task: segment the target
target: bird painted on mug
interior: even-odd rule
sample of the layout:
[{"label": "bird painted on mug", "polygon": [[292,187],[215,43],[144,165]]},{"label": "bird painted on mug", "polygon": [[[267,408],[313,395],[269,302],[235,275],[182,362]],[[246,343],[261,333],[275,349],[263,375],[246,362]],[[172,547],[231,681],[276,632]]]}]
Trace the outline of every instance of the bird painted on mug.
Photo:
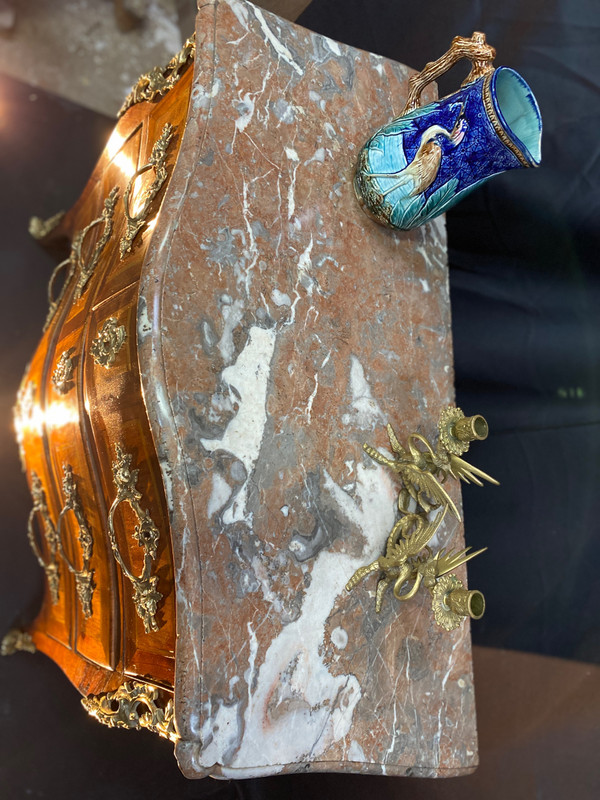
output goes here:
[{"label": "bird painted on mug", "polygon": [[423,132],[418,149],[411,163],[399,171],[386,173],[368,173],[365,177],[370,179],[377,178],[397,178],[394,184],[380,193],[382,198],[404,186],[411,186],[408,196],[413,197],[422,193],[432,185],[436,179],[440,168],[443,153],[441,139],[446,138],[455,148],[463,140],[468,126],[464,113],[464,105],[461,104],[461,110],[453,127],[450,131],[437,124],[429,127]]}]

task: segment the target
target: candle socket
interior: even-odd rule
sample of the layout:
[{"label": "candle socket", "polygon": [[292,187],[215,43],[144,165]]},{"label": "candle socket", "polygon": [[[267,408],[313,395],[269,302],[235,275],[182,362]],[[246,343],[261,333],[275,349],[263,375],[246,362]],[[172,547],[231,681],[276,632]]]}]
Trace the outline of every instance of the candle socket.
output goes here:
[{"label": "candle socket", "polygon": [[453,436],[461,442],[469,442],[477,440],[483,440],[487,438],[489,431],[487,422],[483,416],[478,415],[468,417],[464,417],[456,421],[451,430]]},{"label": "candle socket", "polygon": [[446,604],[450,610],[459,615],[464,617],[468,616],[473,619],[480,619],[483,615],[485,611],[485,599],[483,594],[477,590],[469,590],[462,588],[457,588],[449,592],[445,599]]}]

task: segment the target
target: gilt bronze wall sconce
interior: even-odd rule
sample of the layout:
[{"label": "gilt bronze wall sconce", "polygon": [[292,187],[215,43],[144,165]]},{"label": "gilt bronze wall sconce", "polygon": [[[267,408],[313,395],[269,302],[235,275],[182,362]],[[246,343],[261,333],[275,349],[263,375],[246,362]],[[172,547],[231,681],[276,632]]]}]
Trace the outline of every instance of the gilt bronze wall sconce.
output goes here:
[{"label": "gilt bronze wall sconce", "polygon": [[[429,543],[438,531],[448,510],[460,521],[459,511],[443,485],[449,476],[483,486],[481,479],[498,485],[498,481],[460,458],[472,441],[486,439],[489,425],[481,415],[466,417],[459,408],[449,407],[441,412],[438,427],[438,441],[435,449],[423,435],[416,433],[409,434],[407,449],[401,445],[391,425],[386,427],[394,458],[389,458],[366,443],[364,451],[378,463],[392,469],[402,481],[397,503],[400,517],[389,534],[384,555],[356,571],[345,586],[349,592],[371,572],[381,572],[376,591],[375,610],[380,613],[385,591],[393,583],[393,595],[402,602],[412,599],[422,584],[431,592],[432,608],[437,624],[449,631],[459,626],[465,616],[480,620],[485,610],[485,600],[481,591],[467,590],[452,571],[487,549],[470,552],[470,547],[460,550],[441,548],[434,553]],[[411,583],[411,588],[402,592],[403,587]]]}]

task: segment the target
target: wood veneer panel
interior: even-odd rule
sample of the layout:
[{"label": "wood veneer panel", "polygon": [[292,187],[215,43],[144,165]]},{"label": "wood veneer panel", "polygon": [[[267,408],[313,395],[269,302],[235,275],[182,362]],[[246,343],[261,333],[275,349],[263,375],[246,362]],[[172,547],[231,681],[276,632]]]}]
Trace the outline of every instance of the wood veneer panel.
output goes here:
[{"label": "wood veneer panel", "polygon": [[[114,621],[112,596],[115,590],[114,570],[108,559],[107,543],[103,528],[103,500],[96,496],[93,473],[85,432],[84,412],[81,397],[82,331],[93,296],[93,288],[98,276],[92,275],[79,300],[73,301],[75,279],[72,279],[66,300],[56,322],[57,334],[52,347],[46,348],[46,368],[45,395],[47,408],[52,410],[47,416],[47,461],[52,474],[58,510],[64,506],[65,496],[62,484],[66,464],[72,467],[83,513],[93,536],[93,548],[90,565],[93,574],[92,616],[85,618],[78,598],[72,594],[70,619],[71,647],[92,661],[108,668],[115,666],[112,625]],[[92,178],[73,221],[79,231],[101,215],[105,196],[102,179]],[[81,548],[77,539],[79,527],[72,510],[63,515],[62,538],[67,557],[76,568],[82,568]],[[53,381],[53,374],[61,355],[68,351],[72,352],[74,372],[73,379],[66,392],[59,392]],[[92,228],[82,247],[83,259],[86,263],[101,236],[103,225]],[[63,571],[68,572],[68,566],[63,562]]]},{"label": "wood veneer panel", "polygon": [[[120,444],[125,452],[132,455],[131,468],[139,470],[136,486],[141,495],[140,504],[149,514],[160,531],[159,549],[152,572],[159,575],[159,590],[164,596],[157,615],[159,631],[146,633],[132,599],[132,587],[128,579],[122,580],[123,658],[124,669],[130,674],[151,675],[158,680],[172,682],[175,632],[175,614],[173,594],[173,577],[168,518],[166,514],[161,481],[142,402],[136,352],[137,285],[133,285],[98,306],[92,313],[89,336],[91,340],[109,317],[126,328],[127,337],[112,366],[107,369],[99,365],[88,355],[85,364],[86,403],[92,424],[104,495],[109,506],[117,491],[113,480],[112,465],[116,457],[115,445]],[[143,551],[132,537],[138,519],[127,503],[122,503],[115,514],[114,523],[118,547],[133,575],[141,575],[143,568]]]},{"label": "wood veneer panel", "polygon": [[[175,88],[160,101],[135,105],[119,122],[78,202],[62,221],[54,236],[71,238],[102,213],[105,198],[115,186],[119,190],[113,216],[113,232],[79,299],[74,299],[76,277],[71,280],[53,320],[36,351],[29,374],[36,386],[37,417],[22,435],[28,469],[35,469],[43,482],[52,519],[55,523],[64,503],[62,484],[64,463],[71,464],[84,511],[95,540],[90,566],[94,571],[93,616],[85,618],[75,594],[74,579],[62,563],[60,603],[51,605],[47,588],[43,606],[32,628],[37,646],[55,660],[84,694],[116,687],[126,674],[172,686],[174,676],[175,612],[169,526],[163,487],[145,410],[140,383],[136,344],[138,283],[141,268],[166,186],[162,189],[149,210],[146,227],[137,235],[132,252],[121,259],[118,245],[126,229],[123,201],[127,184],[136,170],[148,161],[153,146],[167,121],[176,127],[167,159],[168,178],[176,159],[187,108],[192,73],[189,69]],[[114,561],[106,527],[108,509],[116,491],[112,474],[115,441],[133,455],[143,505],[162,532],[154,570],[159,574],[159,590],[164,596],[157,615],[159,631],[146,633],[131,598],[132,588]],[[121,366],[107,370],[93,362],[89,347],[105,319],[111,315],[124,320],[128,333]],[[126,561],[137,575],[141,572],[140,549],[131,536],[137,519],[126,503],[115,514],[115,530]],[[72,349],[75,367],[74,385],[65,395],[58,393],[50,379],[62,352]],[[71,561],[81,567],[76,521],[71,511],[64,516],[64,547]],[[135,182],[130,205],[132,212],[155,173],[149,171]],[[88,259],[103,232],[103,224],[96,226],[84,240],[83,261]]]}]

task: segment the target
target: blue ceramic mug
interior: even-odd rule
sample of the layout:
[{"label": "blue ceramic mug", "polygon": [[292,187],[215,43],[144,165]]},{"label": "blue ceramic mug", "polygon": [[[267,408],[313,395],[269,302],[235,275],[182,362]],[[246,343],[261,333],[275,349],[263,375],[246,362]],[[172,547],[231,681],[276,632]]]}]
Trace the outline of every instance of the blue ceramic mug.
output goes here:
[{"label": "blue ceramic mug", "polygon": [[[456,36],[449,51],[412,78],[408,102],[402,114],[376,132],[360,150],[354,183],[356,194],[364,210],[378,222],[396,229],[409,230],[444,212],[493,175],[514,168],[539,166],[541,159],[541,117],[537,103],[528,85],[518,73],[507,67],[494,68],[491,62],[496,52],[486,43],[484,34],[474,33],[471,40]],[[473,68],[458,92],[423,107],[419,106],[421,92],[430,81],[434,80],[462,57],[471,58]]]}]

